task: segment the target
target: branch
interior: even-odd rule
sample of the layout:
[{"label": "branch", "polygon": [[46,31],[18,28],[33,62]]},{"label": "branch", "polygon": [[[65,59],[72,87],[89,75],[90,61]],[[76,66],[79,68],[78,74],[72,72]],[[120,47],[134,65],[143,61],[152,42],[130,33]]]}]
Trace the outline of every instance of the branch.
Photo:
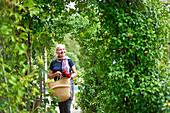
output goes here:
[{"label": "branch", "polygon": [[8,6],[12,6],[12,4],[9,0],[5,0],[5,1]]}]

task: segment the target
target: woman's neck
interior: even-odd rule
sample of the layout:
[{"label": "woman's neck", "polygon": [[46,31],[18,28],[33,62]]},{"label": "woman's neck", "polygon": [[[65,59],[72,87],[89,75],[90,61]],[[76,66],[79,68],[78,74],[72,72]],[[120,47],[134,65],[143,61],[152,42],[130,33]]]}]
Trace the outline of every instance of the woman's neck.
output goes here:
[{"label": "woman's neck", "polygon": [[63,58],[65,57],[63,56],[62,58],[61,56],[59,57],[58,55],[58,58],[62,59]]},{"label": "woman's neck", "polygon": [[58,56],[57,62],[58,60],[58,62],[62,62],[62,61],[64,57],[65,56],[61,57]]}]

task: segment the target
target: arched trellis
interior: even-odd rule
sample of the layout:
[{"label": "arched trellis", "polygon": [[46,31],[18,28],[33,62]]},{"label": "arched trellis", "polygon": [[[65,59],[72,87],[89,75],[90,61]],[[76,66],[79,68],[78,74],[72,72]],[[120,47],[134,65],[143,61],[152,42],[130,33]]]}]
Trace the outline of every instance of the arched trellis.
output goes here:
[{"label": "arched trellis", "polygon": [[[110,112],[115,110],[115,105],[110,104],[110,101],[106,101],[108,98],[118,104],[117,108],[126,109],[126,105],[129,110],[133,108],[128,107],[128,103],[138,105],[134,100],[130,98],[134,103],[129,103],[131,102],[126,100],[129,99],[126,95],[122,95],[118,98],[121,88],[116,86],[123,82],[116,80],[129,78],[125,76],[132,76],[129,73],[123,74],[121,68],[119,68],[115,71],[112,70],[116,68],[109,65],[112,64],[114,58],[116,59],[119,65],[114,64],[118,67],[123,66],[119,60],[120,57],[126,62],[127,58],[122,58],[124,54],[129,59],[131,59],[130,55],[133,51],[132,48],[124,47],[122,42],[129,37],[130,45],[126,44],[129,46],[133,45],[133,40],[138,39],[134,37],[138,35],[143,38],[138,31],[134,31],[133,26],[138,26],[134,23],[140,22],[138,24],[142,25],[142,20],[138,19],[137,16],[141,17],[145,15],[141,12],[140,15],[135,14],[135,5],[140,11],[144,7],[140,8],[138,6],[139,1],[134,2],[130,0],[126,1],[122,0],[123,1],[95,1],[91,2],[85,1],[77,1],[77,8],[79,8],[78,12],[83,15],[88,15],[89,20],[89,24],[77,32],[73,33],[73,36],[79,36],[80,37],[75,39],[82,45],[82,54],[84,55],[81,59],[85,61],[83,65],[87,72],[85,73],[87,77],[85,77],[84,92],[80,93],[86,95],[84,103],[80,104],[83,110],[95,110],[92,112],[102,111],[106,111]],[[4,55],[6,49],[8,54],[5,54],[6,61],[1,59],[1,63],[5,66],[5,71],[2,69],[7,74],[1,74],[7,76],[7,85],[1,87],[1,89],[7,86],[11,88],[10,90],[14,89],[13,93],[17,95],[12,98],[12,97],[5,93],[6,90],[3,89],[3,94],[8,97],[12,102],[13,98],[17,98],[16,106],[22,106],[21,110],[25,110],[24,105],[20,105],[20,101],[22,103],[27,102],[26,110],[36,110],[35,100],[33,94],[38,94],[38,99],[42,100],[42,90],[46,87],[42,85],[45,84],[44,79],[39,78],[46,78],[37,70],[34,72],[31,64],[35,64],[43,67],[42,62],[44,51],[44,46],[48,49],[50,49],[50,43],[52,42],[51,38],[61,42],[63,38],[62,34],[67,32],[67,29],[69,32],[69,24],[63,22],[59,23],[54,23],[51,19],[55,17],[56,15],[61,13],[64,8],[64,4],[71,2],[69,1],[58,1],[57,4],[52,5],[46,1],[42,3],[35,1],[36,4],[41,4],[34,7],[31,0],[27,4],[26,2],[16,7],[9,5],[9,1],[5,2],[10,6],[3,6],[8,8],[8,10],[3,12],[1,10],[1,14],[5,14],[3,19],[1,29],[2,39],[7,43],[4,45],[5,49],[0,52]],[[40,94],[37,93],[33,86],[33,81],[28,81],[32,78],[37,78],[33,75],[39,76],[37,83],[39,79],[40,89]],[[133,62],[127,63],[126,67],[130,67],[132,71],[134,68],[140,61],[136,63],[131,63]],[[66,11],[64,16],[59,19],[63,20],[68,17],[69,13],[73,13],[77,11],[73,11],[69,12]],[[148,15],[146,20],[148,23],[144,23],[149,26],[149,22],[153,22]],[[152,35],[154,38],[155,31],[158,28],[154,28],[152,32],[146,33]],[[111,86],[115,86],[118,90],[119,94],[114,92],[109,90],[111,89],[117,90]],[[25,91],[21,86],[21,84],[26,84],[22,87],[26,87],[27,92],[21,95],[20,94]],[[126,31],[121,27],[130,28],[129,34],[126,34]],[[126,21],[130,23],[130,21],[132,26],[128,27],[123,22]],[[12,110],[17,111],[14,105],[10,104],[8,106],[12,106]],[[94,31],[93,25],[96,25],[99,30]],[[160,27],[160,31],[164,34],[165,32],[163,27]],[[11,72],[13,72],[13,76],[17,78],[15,79],[10,77]],[[10,87],[13,86],[17,86],[22,89],[17,91],[17,87]],[[5,106],[6,98],[2,98],[4,101],[3,105]],[[52,10],[52,8],[55,5],[58,8]],[[146,54],[151,51],[145,50],[144,53]],[[116,34],[114,31],[114,27],[117,27]],[[122,86],[125,92],[127,87]],[[110,10],[113,8],[117,8],[119,10]],[[68,26],[66,27],[58,28],[58,26]],[[88,95],[85,91],[86,90],[90,91]],[[23,17],[17,12],[23,13]],[[99,16],[98,18],[95,18],[95,14]],[[117,100],[122,101],[121,105]],[[127,10],[122,10],[125,6]],[[14,9],[14,13],[9,9]],[[10,63],[11,58],[14,63]],[[127,95],[132,94],[127,91]],[[110,110],[108,106],[113,106]],[[143,69],[138,67],[136,70]],[[111,81],[108,79],[114,80],[114,83]],[[116,23],[117,19],[120,24]],[[43,109],[44,105],[40,104]],[[93,6],[88,3],[95,4]],[[114,57],[114,53],[116,50],[116,54]],[[133,81],[132,77],[129,81]],[[30,82],[32,86],[28,86]],[[8,28],[8,31],[3,29]],[[25,64],[20,62],[25,61]],[[5,24],[9,22],[12,24]],[[156,40],[153,39],[154,44]],[[31,58],[34,59],[32,63]],[[23,80],[19,81],[21,77]],[[46,13],[45,17],[42,16]],[[76,26],[77,28],[80,29],[80,27]],[[97,6],[99,9],[95,9]],[[130,14],[129,11],[133,11]],[[135,21],[136,18],[139,21]],[[16,65],[10,65],[15,63]],[[28,99],[27,96],[31,96]],[[118,75],[123,75],[123,77]],[[131,90],[135,91],[133,88]],[[161,39],[160,42],[163,42]],[[154,8],[151,10],[155,10]],[[8,21],[11,19],[12,21]],[[14,24],[15,26],[11,26]],[[164,42],[163,46],[165,46]],[[122,13],[125,12],[126,14]],[[10,66],[9,68],[8,63]],[[91,68],[87,67],[90,66]]]}]

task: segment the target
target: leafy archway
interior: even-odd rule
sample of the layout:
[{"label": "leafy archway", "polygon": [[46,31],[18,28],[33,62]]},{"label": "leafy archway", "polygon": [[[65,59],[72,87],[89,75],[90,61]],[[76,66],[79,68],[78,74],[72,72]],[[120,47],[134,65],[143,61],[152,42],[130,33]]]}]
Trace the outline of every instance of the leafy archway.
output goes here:
[{"label": "leafy archway", "polygon": [[[47,52],[52,54],[51,49],[56,41],[59,43],[63,42],[66,34],[70,33],[72,38],[73,38],[78,42],[81,47],[79,60],[81,61],[80,66],[84,68],[83,79],[84,79],[79,96],[79,105],[83,111],[88,112],[139,112],[137,111],[145,112],[146,110],[152,112],[157,112],[165,110],[166,106],[164,108],[163,105],[168,99],[168,91],[165,89],[169,86],[167,77],[169,73],[167,69],[168,51],[167,47],[168,33],[167,29],[169,28],[167,15],[166,6],[157,1],[150,1],[150,2],[130,0],[97,1],[76,1],[75,10],[67,8],[65,7],[71,2],[62,0],[52,1],[47,0],[43,1],[37,0],[11,1],[7,0],[5,1],[1,1],[1,18],[0,22],[1,45],[1,56],[0,60],[1,64],[1,83],[0,88],[2,93],[0,94],[1,104],[0,110],[4,112],[21,111],[23,112],[30,111],[34,112],[35,110],[42,111],[48,102],[48,98],[43,98],[43,84],[45,89],[44,74],[42,74],[44,66],[44,52],[46,47]],[[51,103],[53,105],[47,110],[54,109],[57,101],[54,98]],[[49,55],[47,64],[51,60],[52,56]]]}]

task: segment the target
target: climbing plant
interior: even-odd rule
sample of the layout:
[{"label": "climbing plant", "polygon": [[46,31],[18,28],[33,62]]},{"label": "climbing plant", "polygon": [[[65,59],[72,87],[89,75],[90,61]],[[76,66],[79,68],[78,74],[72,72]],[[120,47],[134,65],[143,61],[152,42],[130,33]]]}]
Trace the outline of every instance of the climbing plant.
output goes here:
[{"label": "climbing plant", "polygon": [[0,100],[1,98],[0,105],[0,112],[28,112],[28,111],[32,112],[45,111],[44,107],[48,111],[55,110],[57,102],[54,96],[51,102],[51,106],[47,107],[46,104],[49,104],[48,98],[45,98],[45,90],[46,85],[44,81],[44,73],[42,73],[44,68],[44,50],[46,46],[46,49],[50,48],[50,44],[53,44],[52,38],[56,40],[61,41],[63,37],[57,37],[51,33],[55,32],[54,27],[50,27],[52,20],[58,17],[64,8],[64,4],[68,3],[65,1],[47,1],[49,0],[43,1],[36,0],[12,1],[7,0],[1,1],[0,8],[0,24],[1,44],[0,73],[1,83],[0,90],[1,88]]},{"label": "climbing plant", "polygon": [[[53,49],[55,42],[60,43],[66,42],[65,44],[71,47],[65,40],[68,35],[70,40],[76,40],[80,46],[80,53],[77,53],[80,67],[84,69],[83,78],[83,82],[80,88],[79,98],[78,104],[84,112],[143,112],[159,112],[168,110],[167,102],[168,104],[169,86],[169,82],[168,77],[169,73],[167,64],[168,60],[168,55],[167,42],[169,34],[168,30],[169,26],[167,21],[168,17],[166,4],[155,0],[146,1],[130,0],[100,0],[86,1],[88,0],[75,1],[75,10],[67,7],[70,1],[59,0],[55,1],[43,0],[26,0],[14,1],[7,0],[3,1],[0,1],[0,32],[1,39],[0,44],[0,56],[0,88],[1,92],[0,97],[0,112],[39,112],[54,111],[57,101],[54,99],[57,97],[52,97],[51,106],[46,106],[49,102],[45,90],[42,86],[45,88],[44,76],[44,72],[49,73],[44,68],[44,53],[46,49],[49,54],[48,57],[48,66],[53,57],[51,49]],[[76,51],[70,49],[70,52],[76,53]],[[77,56],[74,57],[76,60]]]},{"label": "climbing plant", "polygon": [[[88,11],[83,13],[86,14],[93,15],[93,17],[89,18],[91,26],[86,29],[81,35],[80,44],[83,48],[82,52],[84,64],[83,66],[85,71],[84,76],[84,83],[81,88],[82,89],[79,94],[79,104],[84,112],[89,112],[87,111],[98,112],[159,112],[168,110],[168,106],[165,106],[169,99],[168,94],[169,82],[168,77],[169,73],[168,68],[168,46],[167,41],[169,37],[168,30],[169,27],[167,19],[167,4],[162,4],[162,2],[156,1],[120,1],[114,0],[112,1],[96,1],[95,5],[93,4],[88,4],[88,7],[93,6],[93,9],[83,8]],[[98,23],[100,27],[97,27],[95,31],[95,28]],[[98,17],[97,21],[94,17]]]}]

